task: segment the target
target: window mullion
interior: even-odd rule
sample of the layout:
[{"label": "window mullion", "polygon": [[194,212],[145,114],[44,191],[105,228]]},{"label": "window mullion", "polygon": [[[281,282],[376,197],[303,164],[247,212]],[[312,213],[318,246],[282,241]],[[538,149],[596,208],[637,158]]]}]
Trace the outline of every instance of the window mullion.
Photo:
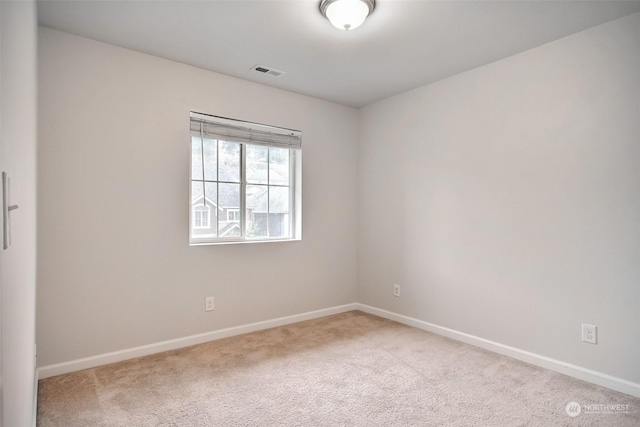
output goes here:
[{"label": "window mullion", "polygon": [[270,211],[270,171],[271,167],[270,160],[270,148],[271,147],[267,148],[267,213],[266,217],[267,221],[267,238],[271,237],[270,236],[270,224],[269,226],[271,212]]},{"label": "window mullion", "polygon": [[219,176],[220,164],[219,159],[220,161],[219,151],[220,141],[216,139],[216,198],[215,214],[216,224],[216,238],[220,238],[219,231],[219,214],[218,216],[219,210]]},{"label": "window mullion", "polygon": [[246,153],[245,144],[240,144],[241,153],[241,157],[240,161],[241,165],[241,175],[240,179],[241,183],[240,192],[240,211],[238,217],[240,224],[241,235],[242,239],[246,240],[246,217],[245,219],[246,211],[246,187],[247,183],[246,174]]}]

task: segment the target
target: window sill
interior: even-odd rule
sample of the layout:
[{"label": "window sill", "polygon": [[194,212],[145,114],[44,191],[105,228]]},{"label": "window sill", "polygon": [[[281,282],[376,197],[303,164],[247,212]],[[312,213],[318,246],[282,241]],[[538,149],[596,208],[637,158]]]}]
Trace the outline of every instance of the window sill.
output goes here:
[{"label": "window sill", "polygon": [[290,242],[301,241],[301,238],[289,238],[275,239],[266,239],[244,240],[231,240],[209,241],[205,241],[201,242],[197,241],[193,241],[189,242],[189,246],[204,246],[219,245],[242,244],[269,243]]}]

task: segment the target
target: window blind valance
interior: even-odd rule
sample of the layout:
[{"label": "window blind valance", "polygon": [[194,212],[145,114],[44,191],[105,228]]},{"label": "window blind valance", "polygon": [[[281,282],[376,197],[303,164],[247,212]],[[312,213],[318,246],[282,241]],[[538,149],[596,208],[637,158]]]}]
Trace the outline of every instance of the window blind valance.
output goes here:
[{"label": "window blind valance", "polygon": [[301,132],[296,130],[276,127],[220,117],[214,116],[210,116],[197,113],[191,113],[190,123],[190,127],[192,134],[201,135],[207,138],[216,139],[233,142],[239,142],[274,147],[292,149],[301,149],[302,143]]}]

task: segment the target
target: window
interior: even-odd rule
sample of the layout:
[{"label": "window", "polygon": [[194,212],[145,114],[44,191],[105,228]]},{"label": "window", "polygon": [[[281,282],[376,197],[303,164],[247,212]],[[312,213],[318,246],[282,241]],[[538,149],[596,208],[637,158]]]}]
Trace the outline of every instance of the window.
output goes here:
[{"label": "window", "polygon": [[228,243],[254,241],[297,240],[301,239],[301,172],[301,133],[297,131],[195,113],[191,113],[191,209],[190,244]]},{"label": "window", "polygon": [[203,205],[199,205],[194,207],[193,212],[193,227],[196,229],[206,229],[210,227],[210,211],[209,206]]},{"label": "window", "polygon": [[239,221],[239,209],[228,209],[227,212],[227,221]]}]

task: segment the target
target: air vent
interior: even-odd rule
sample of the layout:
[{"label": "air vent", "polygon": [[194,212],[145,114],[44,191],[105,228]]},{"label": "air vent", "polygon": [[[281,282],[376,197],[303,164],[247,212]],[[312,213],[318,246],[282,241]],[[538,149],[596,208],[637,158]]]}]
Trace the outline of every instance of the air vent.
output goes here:
[{"label": "air vent", "polygon": [[283,71],[278,70],[259,65],[255,66],[251,69],[257,72],[275,77],[279,77],[285,74],[285,72]]}]

